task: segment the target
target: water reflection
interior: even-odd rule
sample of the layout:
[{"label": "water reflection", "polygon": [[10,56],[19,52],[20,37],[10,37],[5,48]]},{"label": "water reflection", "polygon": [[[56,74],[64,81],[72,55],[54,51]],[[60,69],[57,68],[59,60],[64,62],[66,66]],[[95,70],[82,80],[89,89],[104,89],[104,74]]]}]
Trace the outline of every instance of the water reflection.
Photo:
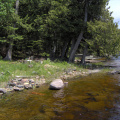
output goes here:
[{"label": "water reflection", "polygon": [[62,90],[59,90],[54,93],[53,92],[53,97],[56,98],[64,98],[65,97],[64,90],[65,89],[60,89]]}]

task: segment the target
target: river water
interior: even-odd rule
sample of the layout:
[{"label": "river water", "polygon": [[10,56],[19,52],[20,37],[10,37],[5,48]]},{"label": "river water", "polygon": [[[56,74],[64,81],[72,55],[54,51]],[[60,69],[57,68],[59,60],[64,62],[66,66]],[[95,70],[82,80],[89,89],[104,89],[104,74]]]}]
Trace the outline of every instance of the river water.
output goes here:
[{"label": "river water", "polygon": [[[26,90],[22,92],[13,93],[4,98],[0,100],[0,120],[120,120],[120,74],[110,75],[112,74],[99,73],[96,73],[83,77],[77,79],[69,80],[68,86],[63,89],[54,91],[48,89],[49,85],[45,85],[33,90]],[[120,61],[117,59],[115,59],[110,62],[109,61],[109,65],[114,63],[118,65]],[[119,68],[120,67],[115,68],[118,70]]]}]

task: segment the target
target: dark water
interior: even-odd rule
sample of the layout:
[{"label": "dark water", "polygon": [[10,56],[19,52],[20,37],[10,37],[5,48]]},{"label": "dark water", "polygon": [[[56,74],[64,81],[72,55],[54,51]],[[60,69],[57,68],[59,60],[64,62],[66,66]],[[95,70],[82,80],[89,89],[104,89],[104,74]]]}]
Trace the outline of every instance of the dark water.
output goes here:
[{"label": "dark water", "polygon": [[96,73],[98,74],[89,75],[89,76],[74,80],[69,81],[69,86],[61,90],[56,91],[48,90],[48,85],[42,86],[38,89],[14,93],[4,98],[0,101],[0,120],[119,120],[120,118],[120,75],[112,75],[100,74]]}]

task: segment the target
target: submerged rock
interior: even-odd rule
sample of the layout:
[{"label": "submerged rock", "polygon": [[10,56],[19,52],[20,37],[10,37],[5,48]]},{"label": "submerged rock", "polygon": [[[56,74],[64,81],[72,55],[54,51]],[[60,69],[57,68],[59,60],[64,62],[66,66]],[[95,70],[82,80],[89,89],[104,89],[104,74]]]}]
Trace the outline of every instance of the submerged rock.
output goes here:
[{"label": "submerged rock", "polygon": [[68,87],[68,82],[64,82],[64,86],[67,87]]},{"label": "submerged rock", "polygon": [[53,94],[53,97],[56,98],[64,98],[65,97],[64,90],[62,89],[58,91]]},{"label": "submerged rock", "polygon": [[62,89],[64,86],[64,84],[62,80],[60,79],[56,79],[50,83],[49,89],[56,90]]}]

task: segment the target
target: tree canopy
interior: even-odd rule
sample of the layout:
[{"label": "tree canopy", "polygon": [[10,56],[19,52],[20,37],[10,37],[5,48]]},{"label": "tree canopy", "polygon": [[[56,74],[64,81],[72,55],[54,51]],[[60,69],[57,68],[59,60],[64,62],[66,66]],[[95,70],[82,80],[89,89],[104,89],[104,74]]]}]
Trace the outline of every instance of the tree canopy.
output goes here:
[{"label": "tree canopy", "polygon": [[[119,50],[119,43],[120,39],[119,34],[120,32],[118,28],[116,23],[113,23],[113,19],[109,11],[106,7],[109,1],[107,0],[49,0],[4,0],[0,0],[0,31],[1,29],[0,37],[0,41],[1,45],[0,50],[0,54],[4,59],[8,54],[9,49],[10,51],[10,45],[12,45],[11,54],[11,59],[19,59],[34,55],[35,56],[48,56],[52,58],[50,59],[60,58],[63,60],[68,60],[72,62],[76,53],[80,51],[87,45],[89,50],[98,55],[107,57],[111,55],[116,55]],[[6,58],[8,58],[9,59],[10,56]]]}]

